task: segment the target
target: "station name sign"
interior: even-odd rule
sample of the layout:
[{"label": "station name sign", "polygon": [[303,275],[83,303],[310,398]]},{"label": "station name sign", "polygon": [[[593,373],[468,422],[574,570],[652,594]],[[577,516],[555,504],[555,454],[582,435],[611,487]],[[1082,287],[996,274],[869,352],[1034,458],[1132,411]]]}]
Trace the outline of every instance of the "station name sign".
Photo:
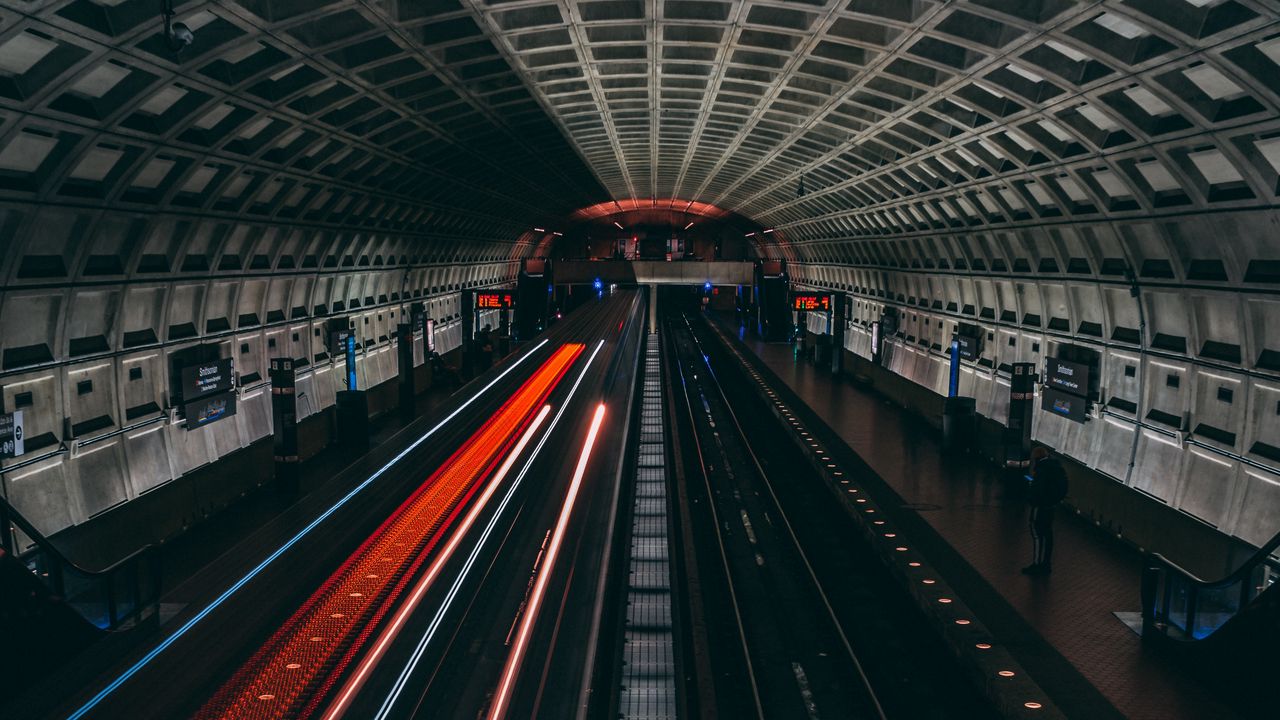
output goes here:
[{"label": "station name sign", "polygon": [[1086,365],[1050,357],[1046,359],[1046,383],[1050,388],[1081,397],[1085,397],[1089,395],[1090,380],[1089,376],[1090,368]]},{"label": "station name sign", "polygon": [[231,358],[219,358],[192,363],[181,368],[181,413],[186,422],[186,431],[194,430],[236,414],[236,394],[233,362]]},{"label": "station name sign", "polygon": [[792,309],[798,311],[831,311],[831,297],[829,294],[796,292],[791,294],[791,301]]},{"label": "station name sign", "polygon": [[509,292],[477,292],[475,295],[475,307],[478,309],[508,309],[513,307],[513,295]]},{"label": "station name sign", "polygon": [[233,367],[231,358],[224,358],[188,366],[182,369],[182,395],[185,402],[210,394],[227,392],[233,389]]},{"label": "station name sign", "polygon": [[969,335],[961,334],[955,335],[959,356],[967,360],[973,360],[978,358],[981,354],[981,342],[980,338]]},{"label": "station name sign", "polygon": [[331,331],[329,339],[333,357],[337,358],[345,356],[347,349],[347,340],[353,335],[349,327],[337,330]]}]

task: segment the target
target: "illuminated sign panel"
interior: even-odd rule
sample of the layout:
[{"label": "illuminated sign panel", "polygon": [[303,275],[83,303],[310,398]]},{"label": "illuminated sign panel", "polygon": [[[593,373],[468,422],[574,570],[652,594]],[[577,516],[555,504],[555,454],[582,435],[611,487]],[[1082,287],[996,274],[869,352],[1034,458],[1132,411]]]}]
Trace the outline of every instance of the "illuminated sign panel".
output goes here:
[{"label": "illuminated sign panel", "polygon": [[1045,388],[1042,392],[1042,409],[1066,418],[1075,422],[1083,423],[1087,420],[1088,401],[1084,398],[1058,391],[1052,388]]},{"label": "illuminated sign panel", "polygon": [[182,392],[182,415],[186,420],[186,430],[193,430],[236,414],[236,394],[234,390],[233,363],[228,357],[184,367],[181,372]]},{"label": "illuminated sign panel", "polygon": [[1056,390],[1084,397],[1089,396],[1089,367],[1082,364],[1050,357],[1046,359],[1047,383]]},{"label": "illuminated sign panel", "polygon": [[831,311],[831,297],[829,294],[809,293],[792,293],[792,309],[798,311]]},{"label": "illuminated sign panel", "polygon": [[1091,397],[1097,397],[1090,391],[1091,369],[1086,364],[1064,360],[1060,358],[1050,357],[1046,359],[1046,371],[1045,376],[1046,386],[1043,390],[1042,409],[1076,422],[1086,422]]},{"label": "illuminated sign panel", "polygon": [[226,392],[202,398],[185,404],[184,413],[187,422],[186,429],[193,430],[210,424],[216,421],[236,415],[236,394],[232,392]]},{"label": "illuminated sign panel", "polygon": [[475,294],[476,309],[505,309],[513,307],[513,295],[509,292],[479,292]]},{"label": "illuminated sign panel", "polygon": [[230,391],[233,387],[233,367],[231,358],[224,358],[185,367],[181,370],[182,392],[183,400],[189,400],[205,395]]}]

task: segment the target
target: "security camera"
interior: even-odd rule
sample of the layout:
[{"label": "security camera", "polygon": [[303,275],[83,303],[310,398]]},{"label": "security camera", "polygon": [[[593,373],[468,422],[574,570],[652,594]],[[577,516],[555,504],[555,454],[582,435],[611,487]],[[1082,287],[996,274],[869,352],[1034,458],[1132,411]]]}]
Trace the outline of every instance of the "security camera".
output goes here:
[{"label": "security camera", "polygon": [[194,42],[194,32],[184,23],[178,22],[173,24],[171,28],[170,39],[171,44],[175,50],[180,50],[189,46]]}]

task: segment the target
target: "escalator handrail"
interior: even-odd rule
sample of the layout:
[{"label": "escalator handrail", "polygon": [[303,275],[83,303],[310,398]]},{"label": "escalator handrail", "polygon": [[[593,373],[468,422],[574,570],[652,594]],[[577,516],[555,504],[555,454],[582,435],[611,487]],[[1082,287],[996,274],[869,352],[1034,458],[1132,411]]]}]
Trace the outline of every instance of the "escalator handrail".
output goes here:
[{"label": "escalator handrail", "polygon": [[[0,496],[0,509],[4,509],[6,517],[24,533],[32,539],[41,551],[51,553],[60,564],[80,574],[90,577],[105,577],[132,562],[152,553],[156,550],[156,546],[149,542],[133,552],[105,567],[95,570],[86,568],[66,556],[60,549],[38,530],[11,504],[4,498]],[[14,557],[21,558],[23,554],[12,548]],[[0,532],[9,533],[9,528],[0,528]]]},{"label": "escalator handrail", "polygon": [[1163,566],[1168,571],[1183,576],[1183,578],[1201,589],[1216,589],[1230,586],[1244,579],[1260,565],[1277,562],[1270,556],[1280,547],[1280,531],[1269,542],[1262,546],[1247,560],[1235,570],[1219,580],[1212,581],[1203,579],[1159,553],[1150,553],[1149,558]]}]

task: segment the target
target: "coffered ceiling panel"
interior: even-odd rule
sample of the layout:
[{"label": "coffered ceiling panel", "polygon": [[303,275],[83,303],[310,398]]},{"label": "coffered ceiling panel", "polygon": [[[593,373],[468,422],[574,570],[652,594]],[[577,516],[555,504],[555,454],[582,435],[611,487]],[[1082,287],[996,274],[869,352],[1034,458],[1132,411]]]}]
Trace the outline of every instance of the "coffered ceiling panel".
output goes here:
[{"label": "coffered ceiling panel", "polygon": [[434,222],[470,222],[509,232],[608,201],[681,198],[743,214],[797,242],[989,225],[1041,223],[1272,204],[1280,187],[1280,6],[1273,0],[636,0],[229,0],[178,3],[176,17],[195,33],[192,45],[176,53],[165,39],[155,0],[0,1],[0,193],[44,200],[179,208],[431,231]]}]

